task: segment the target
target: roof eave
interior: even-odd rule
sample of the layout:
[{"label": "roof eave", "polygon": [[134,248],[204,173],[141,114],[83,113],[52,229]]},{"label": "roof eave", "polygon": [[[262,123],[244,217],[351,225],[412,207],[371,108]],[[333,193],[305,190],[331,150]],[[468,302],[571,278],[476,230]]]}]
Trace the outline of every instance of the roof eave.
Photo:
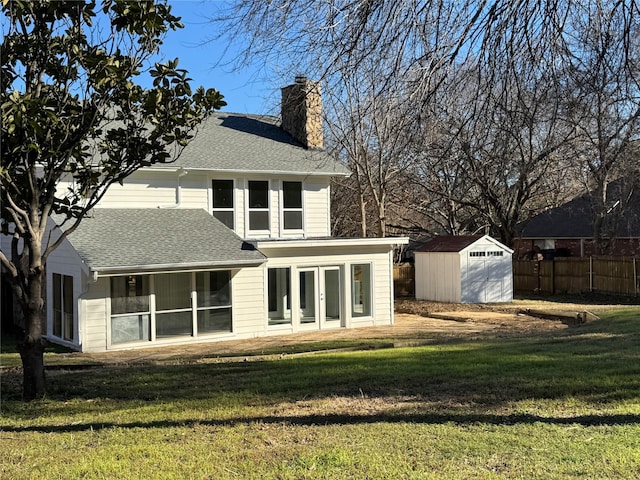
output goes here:
[{"label": "roof eave", "polygon": [[373,237],[371,238],[339,238],[317,239],[283,240],[258,240],[254,242],[258,249],[302,248],[323,247],[358,246],[370,246],[387,245],[392,246],[401,245],[405,245],[409,243],[409,237]]},{"label": "roof eave", "polygon": [[202,262],[182,263],[143,265],[132,265],[104,267],[90,267],[90,269],[95,275],[104,277],[136,273],[155,273],[185,271],[198,271],[210,269],[251,267],[261,265],[266,262],[266,258],[260,259],[235,261],[213,262]]},{"label": "roof eave", "polygon": [[[217,173],[222,173],[226,174],[235,173],[263,174],[270,175],[286,175],[309,176],[333,176],[346,177],[350,176],[353,172],[338,172],[316,171],[281,170],[239,169],[221,169],[219,168],[215,169],[192,167],[183,167],[184,170],[196,172],[205,172],[214,174]],[[176,169],[170,169],[156,168],[155,171],[172,171]]]}]

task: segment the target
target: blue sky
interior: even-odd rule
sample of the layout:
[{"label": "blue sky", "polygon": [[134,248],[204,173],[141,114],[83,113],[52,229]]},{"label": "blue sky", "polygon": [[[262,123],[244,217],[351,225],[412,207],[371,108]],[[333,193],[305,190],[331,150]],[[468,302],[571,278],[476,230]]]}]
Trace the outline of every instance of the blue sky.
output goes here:
[{"label": "blue sky", "polygon": [[168,33],[161,49],[162,61],[179,57],[179,67],[187,69],[192,80],[192,87],[203,86],[207,88],[215,88],[223,94],[228,105],[221,110],[240,113],[277,114],[280,91],[272,84],[256,79],[259,73],[258,68],[254,66],[231,72],[231,66],[215,66],[227,45],[221,42],[215,42],[211,40],[216,27],[207,19],[223,6],[223,2],[212,0],[170,0],[173,14],[181,17],[185,28]]}]

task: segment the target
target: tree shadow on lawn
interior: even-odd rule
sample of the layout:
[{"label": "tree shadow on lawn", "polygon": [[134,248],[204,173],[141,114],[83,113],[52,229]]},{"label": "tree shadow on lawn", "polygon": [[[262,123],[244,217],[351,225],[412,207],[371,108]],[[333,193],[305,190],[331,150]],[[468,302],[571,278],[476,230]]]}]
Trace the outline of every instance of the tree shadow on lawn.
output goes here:
[{"label": "tree shadow on lawn", "polygon": [[[444,422],[505,424],[542,422],[563,424],[606,425],[638,423],[638,415],[590,415],[553,418],[533,415],[485,413],[519,401],[560,400],[570,398],[574,401],[600,405],[640,398],[640,353],[637,349],[640,323],[634,313],[611,320],[603,320],[576,327],[556,337],[544,337],[452,342],[421,347],[303,356],[288,356],[278,360],[203,364],[128,366],[117,366],[86,370],[61,370],[50,376],[48,399],[32,408],[20,407],[20,369],[2,372],[3,413],[12,420],[29,420],[48,416],[102,414],[157,404],[170,403],[205,411],[214,405],[227,410],[230,420],[210,420],[211,425],[257,422],[301,424],[331,424],[385,422],[440,423]],[[254,406],[272,408],[285,403],[304,401],[331,401],[337,397],[377,399],[411,398],[414,405],[404,410],[395,407],[368,415],[335,413],[303,415],[258,415],[253,418],[232,413]],[[184,425],[184,421],[130,422],[119,423],[82,423],[72,426],[54,425],[23,428],[47,431],[119,427],[127,428]],[[454,410],[447,405],[463,405]]]},{"label": "tree shadow on lawn", "polygon": [[[49,395],[40,408],[20,410],[16,388],[8,395],[3,385],[3,400],[17,400],[4,405],[9,418],[26,420],[51,415],[104,413],[165,403],[206,411],[214,405],[228,411],[231,418],[236,411],[254,406],[271,408],[291,402],[310,401],[330,402],[337,397],[351,398],[382,399],[390,405],[388,409],[365,415],[337,413],[301,415],[263,415],[217,420],[192,422],[216,425],[257,422],[286,423],[295,425],[388,422],[438,423],[449,422],[468,424],[480,422],[493,424],[546,423],[596,425],[612,425],[638,423],[639,415],[590,415],[553,418],[534,415],[484,413],[518,401],[557,400],[571,398],[575,401],[598,405],[640,398],[640,355],[637,351],[637,338],[622,333],[610,334],[594,328],[584,328],[572,337],[547,338],[500,342],[469,342],[412,348],[286,358],[281,360],[232,363],[109,367],[93,370],[57,372],[49,381]],[[39,431],[73,431],[77,429],[120,427],[126,428],[182,425],[186,422],[169,420],[165,422],[82,423],[70,426],[56,425],[23,428]],[[391,403],[398,398],[410,398],[413,405],[403,409]],[[87,400],[66,405],[69,399]],[[448,405],[462,405],[453,409]]]},{"label": "tree shadow on lawn", "polygon": [[126,423],[102,422],[75,423],[67,425],[2,426],[2,432],[73,433],[77,432],[106,430],[114,428],[130,429],[175,428],[189,428],[197,426],[224,427],[235,427],[240,425],[269,424],[288,426],[335,426],[382,423],[407,423],[433,425],[452,423],[458,425],[480,425],[512,426],[523,424],[580,425],[586,427],[635,425],[640,423],[640,415],[628,414],[583,415],[563,417],[549,417],[527,414],[509,414],[501,415],[495,414],[413,413],[411,414],[379,414],[369,415],[317,414],[297,416],[259,416],[204,420],[200,419],[172,421],[163,420],[144,422],[130,422]]}]

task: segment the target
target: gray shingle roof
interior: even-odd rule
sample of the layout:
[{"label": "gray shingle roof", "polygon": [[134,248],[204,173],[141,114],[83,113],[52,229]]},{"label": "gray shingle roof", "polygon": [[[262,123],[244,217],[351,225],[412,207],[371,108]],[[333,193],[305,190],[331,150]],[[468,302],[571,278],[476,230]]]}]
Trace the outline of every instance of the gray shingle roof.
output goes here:
[{"label": "gray shingle roof", "polygon": [[306,149],[294,140],[293,137],[280,128],[275,117],[226,113],[216,113],[207,119],[200,127],[196,136],[185,149],[180,158],[171,165],[191,169],[203,169],[217,171],[243,171],[273,173],[317,174],[334,175],[349,175],[349,170],[337,162],[324,151]]},{"label": "gray shingle roof", "polygon": [[[523,238],[592,238],[594,228],[594,216],[591,195],[585,194],[570,201],[560,206],[539,214],[518,224],[516,228],[516,234]],[[605,217],[602,229],[603,234],[607,236],[613,234],[620,238],[631,238],[640,236],[640,191],[636,188],[631,197],[625,215],[621,216],[617,215],[615,203],[611,205],[611,213]],[[620,190],[621,184],[618,180],[608,184],[608,197],[614,201],[621,198]]]},{"label": "gray shingle roof", "polygon": [[120,209],[98,208],[93,210],[90,218],[84,219],[77,230],[67,238],[90,269],[100,271],[135,269],[207,267],[263,263],[266,257],[205,211],[200,209]]}]

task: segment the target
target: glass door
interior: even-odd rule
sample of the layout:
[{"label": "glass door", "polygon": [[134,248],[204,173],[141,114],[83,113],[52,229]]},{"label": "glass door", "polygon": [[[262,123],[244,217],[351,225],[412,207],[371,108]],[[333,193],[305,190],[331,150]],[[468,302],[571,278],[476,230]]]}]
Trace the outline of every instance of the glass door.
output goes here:
[{"label": "glass door", "polygon": [[339,267],[321,267],[323,282],[321,288],[320,300],[321,302],[321,317],[325,326],[330,327],[340,326],[341,316],[341,292],[340,271]]},{"label": "glass door", "polygon": [[300,308],[299,313],[300,326],[308,326],[317,324],[318,318],[318,311],[317,292],[318,288],[317,281],[317,268],[300,270],[299,271],[299,304]]},{"label": "glass door", "polygon": [[311,267],[298,270],[298,301],[299,305],[298,320],[301,329],[335,328],[341,326],[342,314],[341,275],[339,267],[333,266],[329,267]]}]

